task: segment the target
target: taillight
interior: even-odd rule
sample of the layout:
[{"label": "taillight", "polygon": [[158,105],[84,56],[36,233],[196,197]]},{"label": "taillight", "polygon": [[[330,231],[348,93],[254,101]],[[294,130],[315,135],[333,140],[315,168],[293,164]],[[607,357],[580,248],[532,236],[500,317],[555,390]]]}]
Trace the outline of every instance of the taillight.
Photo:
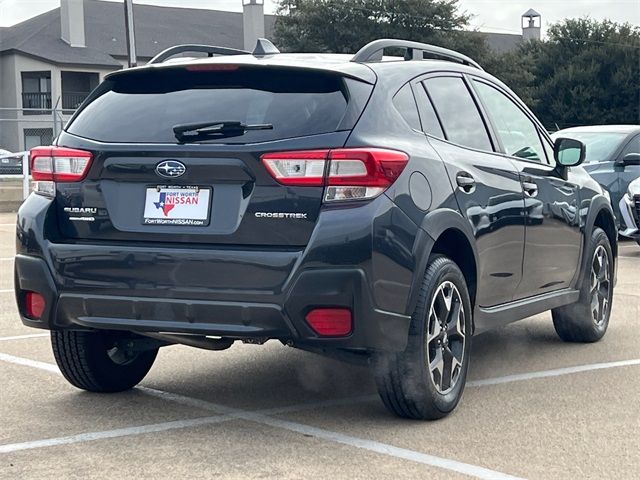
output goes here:
[{"label": "taillight", "polygon": [[327,187],[325,193],[325,201],[346,200],[368,198],[372,198],[382,193],[397,179],[404,169],[409,159],[408,155],[403,152],[393,150],[370,148],[344,149],[331,150],[329,154],[330,162]]},{"label": "taillight", "polygon": [[313,150],[309,151],[296,151],[264,154],[261,158],[264,165],[275,180],[284,185],[297,186],[320,186],[324,185],[324,175],[327,157],[329,152],[328,150]]},{"label": "taillight", "polygon": [[50,146],[45,147],[36,147],[30,150],[30,158],[31,174],[33,179],[39,182],[52,182],[43,189],[39,189],[40,193],[52,194],[55,190],[54,182],[76,182],[80,181],[85,177],[91,163],[92,158],[92,154],[86,151],[62,147]]},{"label": "taillight", "polygon": [[266,154],[262,156],[263,164],[276,181],[284,185],[297,186],[325,186],[324,201],[330,201],[367,199],[376,197],[388,188],[401,174],[409,159],[408,155],[399,151],[377,148],[346,148],[326,150],[296,151]]}]

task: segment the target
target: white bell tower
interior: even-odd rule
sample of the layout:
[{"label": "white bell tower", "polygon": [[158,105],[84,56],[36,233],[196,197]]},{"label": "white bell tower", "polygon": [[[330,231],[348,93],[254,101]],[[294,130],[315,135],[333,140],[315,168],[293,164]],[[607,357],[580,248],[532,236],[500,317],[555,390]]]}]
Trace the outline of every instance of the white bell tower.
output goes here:
[{"label": "white bell tower", "polygon": [[524,41],[537,40],[541,40],[541,15],[533,9],[529,9],[528,11],[523,14],[521,18],[522,34]]}]

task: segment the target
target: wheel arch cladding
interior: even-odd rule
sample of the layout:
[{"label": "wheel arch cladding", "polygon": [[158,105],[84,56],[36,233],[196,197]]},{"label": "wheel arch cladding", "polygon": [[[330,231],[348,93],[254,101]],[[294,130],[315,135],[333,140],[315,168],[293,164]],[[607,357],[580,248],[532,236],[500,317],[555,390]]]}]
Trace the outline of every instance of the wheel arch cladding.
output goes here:
[{"label": "wheel arch cladding", "polygon": [[594,221],[593,228],[598,227],[602,229],[606,234],[608,238],[611,245],[612,251],[614,255],[614,263],[617,256],[617,230],[615,221],[612,213],[605,208],[601,208],[598,212]]},{"label": "wheel arch cladding", "polygon": [[[617,229],[613,212],[611,205],[605,197],[599,195],[593,198],[587,217],[584,230],[583,249],[582,257],[580,267],[580,274],[576,282],[576,286],[581,285],[583,278],[589,268],[589,258],[587,258],[588,245],[592,235],[594,228],[601,228],[606,234],[611,246],[613,257],[614,273],[617,269],[617,257],[618,253],[617,236]],[[615,284],[615,272],[614,274],[614,286]]]},{"label": "wheel arch cladding", "polygon": [[477,286],[478,268],[474,237],[469,224],[459,212],[447,208],[431,212],[424,217],[421,227],[414,246],[414,257],[416,263],[407,312],[410,316],[414,312],[417,303],[418,293],[428,266],[429,257],[436,253],[447,256],[457,264],[465,278],[472,304],[475,305],[477,294]]},{"label": "wheel arch cladding", "polygon": [[446,256],[456,263],[464,275],[472,305],[475,305],[475,301],[477,288],[477,273],[476,258],[472,247],[468,239],[464,233],[456,228],[449,228],[443,232],[436,241],[431,252],[433,254],[442,254]]}]

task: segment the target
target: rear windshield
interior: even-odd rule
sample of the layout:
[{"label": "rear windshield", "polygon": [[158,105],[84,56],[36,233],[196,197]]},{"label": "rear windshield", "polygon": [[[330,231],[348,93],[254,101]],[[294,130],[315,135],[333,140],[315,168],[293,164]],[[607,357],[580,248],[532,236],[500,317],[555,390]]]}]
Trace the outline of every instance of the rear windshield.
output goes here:
[{"label": "rear windshield", "polygon": [[212,122],[241,122],[247,124],[272,124],[273,129],[249,131],[240,136],[204,139],[197,142],[218,143],[251,143],[332,132],[352,128],[367,100],[371,90],[370,85],[336,75],[315,72],[278,69],[262,69],[228,66],[228,70],[210,71],[190,71],[183,68],[133,72],[108,79],[92,95],[89,101],[66,128],[69,133],[102,142],[148,143],[176,143],[173,127],[179,125]]}]

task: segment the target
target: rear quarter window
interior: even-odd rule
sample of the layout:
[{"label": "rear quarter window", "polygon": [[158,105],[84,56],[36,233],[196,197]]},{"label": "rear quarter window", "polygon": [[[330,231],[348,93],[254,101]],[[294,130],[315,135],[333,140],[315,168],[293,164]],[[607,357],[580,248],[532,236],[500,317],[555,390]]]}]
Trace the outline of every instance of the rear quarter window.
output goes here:
[{"label": "rear quarter window", "polygon": [[423,84],[421,84],[415,89],[416,97],[418,102],[424,131],[428,134],[438,138],[445,138],[441,125],[431,101],[426,92]]},{"label": "rear quarter window", "polygon": [[411,128],[420,131],[421,127],[420,120],[416,103],[410,84],[405,84],[396,94],[393,98],[393,104],[396,109]]},{"label": "rear quarter window", "polygon": [[173,130],[174,125],[211,122],[237,121],[249,124],[273,124],[273,130],[246,131],[242,136],[205,139],[206,143],[252,143],[326,133],[352,128],[371,92],[371,85],[336,75],[317,72],[243,67],[235,69],[219,71],[190,71],[184,68],[141,71],[116,76],[104,82],[67,128],[68,133],[103,142],[144,143],[177,143]]}]

